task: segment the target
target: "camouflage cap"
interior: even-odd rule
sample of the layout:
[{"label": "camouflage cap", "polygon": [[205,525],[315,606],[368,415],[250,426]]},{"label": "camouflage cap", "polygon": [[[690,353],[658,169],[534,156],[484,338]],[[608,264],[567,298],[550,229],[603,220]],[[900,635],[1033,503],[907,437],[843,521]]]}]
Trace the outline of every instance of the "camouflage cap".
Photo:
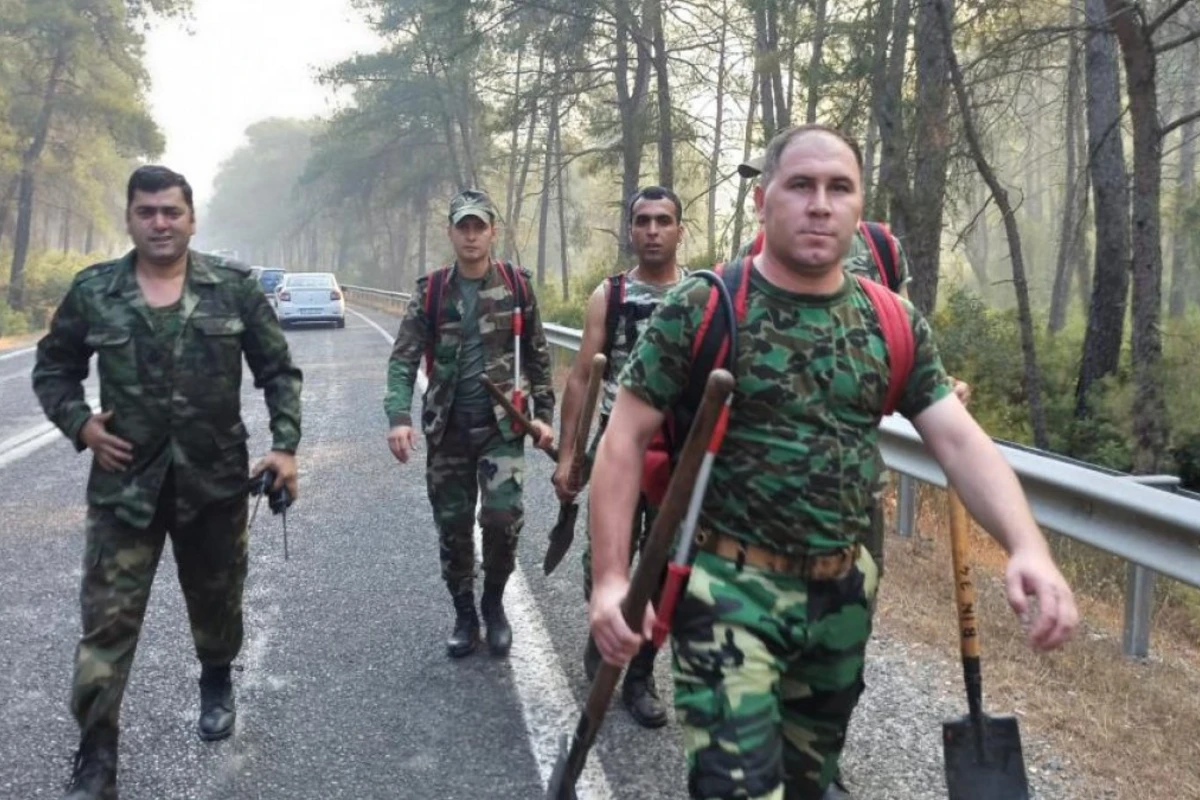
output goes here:
[{"label": "camouflage cap", "polygon": [[495,208],[490,198],[485,192],[475,189],[466,189],[461,191],[452,198],[449,208],[449,220],[452,225],[456,225],[463,219],[469,216],[475,216],[489,224],[493,223],[496,217]]},{"label": "camouflage cap", "polygon": [[739,175],[743,178],[748,179],[756,177],[762,174],[765,158],[765,154],[760,154],[749,159],[739,164],[737,170]]}]

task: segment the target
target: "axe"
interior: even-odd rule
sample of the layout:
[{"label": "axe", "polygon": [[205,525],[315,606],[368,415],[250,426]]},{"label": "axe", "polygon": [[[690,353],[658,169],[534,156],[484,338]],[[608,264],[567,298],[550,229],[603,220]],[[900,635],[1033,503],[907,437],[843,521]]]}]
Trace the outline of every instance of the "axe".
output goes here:
[{"label": "axe", "polygon": [[[532,435],[532,423],[522,412],[518,410],[510,399],[485,375],[480,375],[480,381],[495,401],[499,403],[523,434]],[[540,448],[552,459],[557,463],[559,456],[559,450],[552,445],[547,448]]]},{"label": "axe", "polygon": [[[589,379],[582,409],[577,422],[571,457],[568,485],[576,489],[581,488],[581,475],[586,455],[587,441],[608,359],[598,352],[593,357],[590,367]],[[576,500],[561,503],[557,521],[549,535],[549,542],[543,564],[544,574],[550,575],[568,551],[573,541],[579,506]]]}]

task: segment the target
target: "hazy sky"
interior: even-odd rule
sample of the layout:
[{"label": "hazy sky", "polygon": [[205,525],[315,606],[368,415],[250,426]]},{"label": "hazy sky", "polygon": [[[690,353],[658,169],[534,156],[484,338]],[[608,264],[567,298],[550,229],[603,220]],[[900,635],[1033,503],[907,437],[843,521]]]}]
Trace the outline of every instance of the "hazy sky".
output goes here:
[{"label": "hazy sky", "polygon": [[333,109],[331,94],[314,80],[318,68],[334,63],[355,52],[378,50],[378,41],[348,0],[194,0],[193,20],[160,24],[147,35],[147,65],[152,81],[150,97],[154,117],[167,137],[162,163],[184,174],[195,189],[197,206],[205,206],[211,197],[212,183],[221,162],[244,141],[243,132],[250,123],[271,116],[307,117]]}]

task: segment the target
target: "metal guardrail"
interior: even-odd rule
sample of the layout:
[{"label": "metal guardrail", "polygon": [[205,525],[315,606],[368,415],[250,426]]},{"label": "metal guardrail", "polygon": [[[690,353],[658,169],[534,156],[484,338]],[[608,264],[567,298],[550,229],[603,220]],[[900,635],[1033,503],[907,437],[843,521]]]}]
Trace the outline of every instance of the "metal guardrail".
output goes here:
[{"label": "metal guardrail", "polygon": [[[1194,587],[1200,587],[1200,494],[1174,491],[1179,481],[1173,476],[1133,476],[1020,445],[997,441],[997,446],[1019,478],[1036,519],[1045,528],[1114,555],[1129,563],[1123,643],[1125,654],[1142,658],[1148,655],[1154,577],[1157,572]],[[909,421],[897,416],[885,418],[880,425],[880,445],[886,466],[901,475],[897,533],[910,536],[915,527],[915,481],[946,487],[946,476]],[[577,351],[581,341],[580,330],[548,323],[543,325],[549,343]],[[359,292],[369,301],[407,302],[408,294],[344,286],[348,292]]]}]

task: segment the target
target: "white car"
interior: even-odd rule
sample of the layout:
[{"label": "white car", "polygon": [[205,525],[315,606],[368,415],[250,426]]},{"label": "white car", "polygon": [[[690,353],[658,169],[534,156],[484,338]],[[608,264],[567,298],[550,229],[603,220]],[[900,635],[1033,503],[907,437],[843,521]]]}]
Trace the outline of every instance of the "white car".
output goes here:
[{"label": "white car", "polygon": [[287,273],[275,289],[275,307],[282,328],[286,328],[295,323],[331,322],[338,328],[345,328],[345,301],[341,290],[333,273]]}]

